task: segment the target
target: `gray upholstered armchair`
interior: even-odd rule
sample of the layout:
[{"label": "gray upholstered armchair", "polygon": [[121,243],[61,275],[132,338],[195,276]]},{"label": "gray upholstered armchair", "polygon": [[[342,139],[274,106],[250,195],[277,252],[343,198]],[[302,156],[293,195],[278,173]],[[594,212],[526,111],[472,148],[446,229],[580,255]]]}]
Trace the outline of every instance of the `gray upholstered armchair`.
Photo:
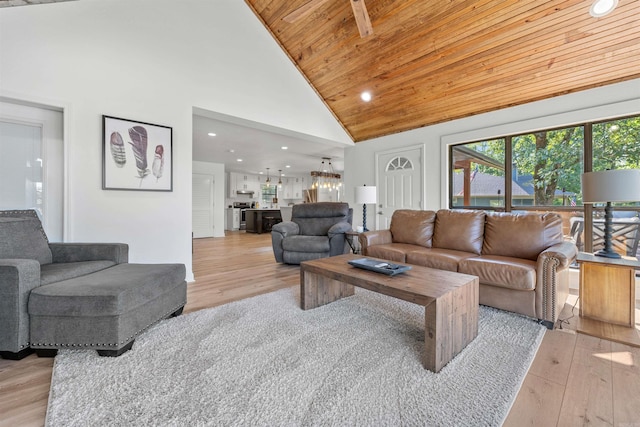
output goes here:
[{"label": "gray upholstered armchair", "polygon": [[121,243],[49,243],[36,212],[32,210],[0,211],[0,358],[21,359],[34,350],[40,355],[53,355],[60,348],[96,349],[100,355],[117,356],[131,348],[136,336],[161,319],[181,312],[186,300],[185,266],[181,264],[128,264],[128,245]]},{"label": "gray upholstered armchair", "polygon": [[289,264],[298,264],[303,261],[344,254],[350,250],[344,233],[351,230],[352,218],[352,210],[347,203],[320,202],[293,205],[291,221],[280,222],[272,227],[272,245],[276,261]]}]

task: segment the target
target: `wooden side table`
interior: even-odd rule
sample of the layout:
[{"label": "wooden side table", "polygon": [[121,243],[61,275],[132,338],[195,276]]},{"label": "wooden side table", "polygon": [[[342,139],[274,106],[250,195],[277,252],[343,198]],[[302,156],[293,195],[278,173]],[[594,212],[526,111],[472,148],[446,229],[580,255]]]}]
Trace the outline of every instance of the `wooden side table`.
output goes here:
[{"label": "wooden side table", "polygon": [[636,258],[628,257],[617,259],[596,256],[592,254],[580,252],[576,260],[580,263],[580,317],[577,331],[593,336],[640,347],[640,335],[635,326],[635,270],[640,268],[640,263]]}]

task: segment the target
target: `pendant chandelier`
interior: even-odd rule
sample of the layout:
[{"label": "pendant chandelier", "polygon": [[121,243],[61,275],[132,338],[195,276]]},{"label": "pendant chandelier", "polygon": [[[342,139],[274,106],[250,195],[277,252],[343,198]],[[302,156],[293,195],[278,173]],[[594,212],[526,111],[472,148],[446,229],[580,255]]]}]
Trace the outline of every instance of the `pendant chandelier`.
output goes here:
[{"label": "pendant chandelier", "polygon": [[[312,189],[326,189],[329,191],[338,190],[342,186],[341,175],[335,172],[331,163],[331,159],[323,156],[321,170],[317,171],[311,171],[312,183]],[[327,160],[328,165],[324,164]]]},{"label": "pendant chandelier", "polygon": [[267,172],[267,177],[265,181],[265,183],[269,184],[271,181],[269,173],[269,168],[266,168]]}]

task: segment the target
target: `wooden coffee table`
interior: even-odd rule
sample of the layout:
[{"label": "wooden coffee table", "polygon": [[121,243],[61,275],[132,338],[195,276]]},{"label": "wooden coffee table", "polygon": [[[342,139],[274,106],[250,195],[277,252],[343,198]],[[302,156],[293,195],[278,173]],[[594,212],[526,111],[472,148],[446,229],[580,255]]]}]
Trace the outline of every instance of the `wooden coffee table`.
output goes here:
[{"label": "wooden coffee table", "polygon": [[301,308],[305,310],[315,308],[354,294],[354,285],[359,287],[421,305],[425,307],[425,347],[422,360],[423,367],[437,373],[476,337],[478,331],[479,279],[475,276],[417,266],[413,266],[408,272],[392,276],[352,267],[347,261],[362,258],[362,256],[347,254],[343,255],[302,262],[300,271],[301,297]]}]

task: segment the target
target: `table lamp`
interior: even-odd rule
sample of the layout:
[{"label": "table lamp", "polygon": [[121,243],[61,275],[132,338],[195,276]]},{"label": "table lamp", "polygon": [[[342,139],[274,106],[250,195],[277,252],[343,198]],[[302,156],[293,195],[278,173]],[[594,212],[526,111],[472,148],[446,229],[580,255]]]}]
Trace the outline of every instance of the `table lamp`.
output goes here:
[{"label": "table lamp", "polygon": [[604,234],[604,248],[593,255],[611,258],[622,258],[619,254],[612,249],[612,202],[627,202],[640,201],[640,169],[618,169],[616,170],[609,170],[583,173],[581,176],[581,182],[583,199],[583,203],[606,203],[605,211]]},{"label": "table lamp", "polygon": [[363,204],[363,231],[369,231],[366,225],[366,204],[375,204],[377,201],[376,190],[376,186],[357,186],[355,189],[355,204]]}]

